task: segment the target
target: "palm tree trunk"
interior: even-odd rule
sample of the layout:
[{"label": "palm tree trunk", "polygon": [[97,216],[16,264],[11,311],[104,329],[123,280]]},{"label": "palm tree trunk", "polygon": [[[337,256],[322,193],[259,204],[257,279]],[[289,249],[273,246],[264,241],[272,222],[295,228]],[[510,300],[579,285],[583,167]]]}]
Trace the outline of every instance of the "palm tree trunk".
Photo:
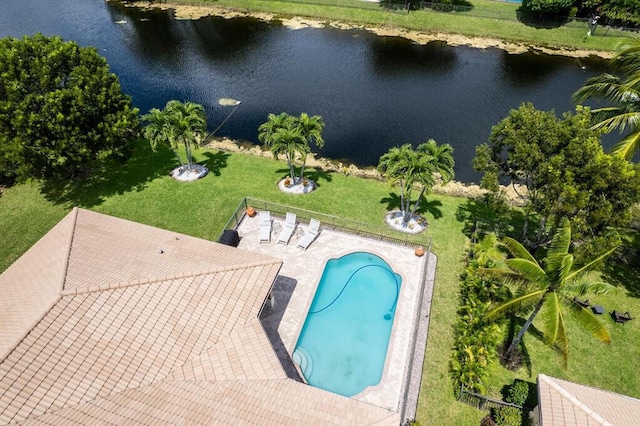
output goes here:
[{"label": "palm tree trunk", "polygon": [[536,305],[533,312],[532,312],[522,328],[512,342],[507,350],[506,355],[506,359],[510,360],[513,356],[517,347],[530,326],[543,305],[546,294],[550,291],[547,291]]},{"label": "palm tree trunk", "polygon": [[186,140],[185,143],[184,141],[186,151],[187,159],[188,167],[187,165],[189,172],[192,168],[192,155],[190,145]]},{"label": "palm tree trunk", "polygon": [[302,180],[304,176],[304,172],[306,161],[306,155],[304,155],[302,159],[302,164],[300,174],[300,180]]},{"label": "palm tree trunk", "polygon": [[411,212],[411,217],[415,216],[416,210],[417,212],[418,207],[426,189],[424,186],[423,186]]},{"label": "palm tree trunk", "polygon": [[291,158],[289,154],[286,154],[286,157],[288,165],[290,172],[290,174],[294,184],[298,183],[295,175],[295,172]]}]

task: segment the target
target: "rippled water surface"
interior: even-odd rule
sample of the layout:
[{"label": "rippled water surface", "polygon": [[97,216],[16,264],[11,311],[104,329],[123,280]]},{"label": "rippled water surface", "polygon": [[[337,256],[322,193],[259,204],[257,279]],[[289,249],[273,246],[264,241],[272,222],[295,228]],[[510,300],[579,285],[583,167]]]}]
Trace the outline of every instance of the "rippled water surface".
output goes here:
[{"label": "rippled water surface", "polygon": [[322,156],[349,161],[361,166],[376,165],[380,156],[392,146],[408,143],[421,143],[430,138],[455,147],[456,179],[466,182],[479,181],[479,176],[470,168],[475,146],[486,141],[492,126],[524,101],[531,101],[539,109],[554,109],[559,113],[573,109],[570,97],[588,78],[604,71],[606,63],[598,59],[580,60],[532,53],[511,55],[499,50],[449,46],[439,41],[419,46],[401,38],[376,36],[360,30],[314,29],[292,30],[281,25],[247,18],[226,19],[210,17],[192,21],[174,19],[170,12],[145,12],[100,0],[3,0],[0,18],[0,36],[18,36],[40,32],[76,41],[85,46],[95,46],[105,57],[136,105],[143,113],[154,107],[162,107],[170,99],[190,100],[205,105],[211,131],[223,121],[231,109],[217,105],[220,97],[240,99],[243,103],[216,135],[257,142],[257,128],[271,112],[320,114],[327,124],[325,134],[326,146],[319,152]]}]

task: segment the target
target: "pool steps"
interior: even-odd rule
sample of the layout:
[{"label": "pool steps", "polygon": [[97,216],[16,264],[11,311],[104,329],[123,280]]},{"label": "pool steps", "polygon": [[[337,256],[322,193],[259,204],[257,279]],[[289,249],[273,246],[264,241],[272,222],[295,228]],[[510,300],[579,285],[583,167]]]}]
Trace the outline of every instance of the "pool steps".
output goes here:
[{"label": "pool steps", "polygon": [[292,357],[293,362],[298,365],[302,373],[303,379],[306,383],[306,377],[310,376],[313,370],[313,364],[312,359],[310,355],[307,351],[300,347],[299,347],[294,350]]}]

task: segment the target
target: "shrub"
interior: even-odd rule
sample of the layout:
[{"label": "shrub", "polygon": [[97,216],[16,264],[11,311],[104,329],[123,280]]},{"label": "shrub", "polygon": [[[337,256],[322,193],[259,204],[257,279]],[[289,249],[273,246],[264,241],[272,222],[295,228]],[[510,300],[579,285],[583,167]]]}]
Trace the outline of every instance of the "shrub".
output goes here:
[{"label": "shrub", "polygon": [[456,340],[453,349],[453,355],[450,365],[450,371],[454,380],[454,388],[457,393],[462,385],[472,391],[484,393],[484,383],[488,374],[488,367],[498,359],[497,348],[501,338],[501,332],[499,326],[492,322],[486,322],[485,316],[491,302],[504,300],[510,295],[503,284],[479,276],[476,272],[478,268],[494,261],[494,256],[486,254],[494,248],[490,241],[495,241],[494,236],[490,235],[473,247],[472,251],[474,259],[470,260],[469,265],[462,276],[460,299],[460,306],[458,310],[459,319],[455,327]]},{"label": "shrub", "polygon": [[498,426],[522,426],[522,417],[521,410],[514,407],[501,407],[496,409],[493,416],[495,421]]},{"label": "shrub", "polygon": [[525,381],[519,380],[515,380],[508,390],[506,400],[507,402],[523,406],[528,399],[529,395],[529,384]]}]

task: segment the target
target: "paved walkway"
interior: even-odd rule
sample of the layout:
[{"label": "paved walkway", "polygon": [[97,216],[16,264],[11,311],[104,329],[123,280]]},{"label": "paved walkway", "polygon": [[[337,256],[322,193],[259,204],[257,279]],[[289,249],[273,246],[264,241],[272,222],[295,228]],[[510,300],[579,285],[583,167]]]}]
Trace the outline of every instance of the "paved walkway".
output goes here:
[{"label": "paved walkway", "polygon": [[[240,238],[240,248],[273,256],[283,260],[283,265],[273,291],[274,297],[274,306],[265,308],[263,323],[272,336],[278,334],[274,346],[281,356],[285,353],[290,356],[293,351],[327,260],[358,251],[366,251],[380,256],[403,278],[382,380],[378,385],[367,389],[353,398],[399,412],[401,400],[404,396],[404,386],[409,366],[409,353],[413,347],[411,339],[415,325],[417,305],[419,301],[420,278],[428,257],[416,257],[412,247],[405,247],[322,228],[319,236],[306,251],[295,247],[309,222],[300,223],[287,246],[275,243],[284,220],[274,219],[271,242],[259,244],[259,218],[245,217],[238,227]],[[429,274],[424,303],[429,306],[436,258],[432,255],[429,262]],[[418,355],[413,369],[421,372],[424,350],[422,346],[422,353]],[[296,378],[296,372],[292,364],[284,366],[290,377]],[[427,339],[425,334],[419,338]]]}]

